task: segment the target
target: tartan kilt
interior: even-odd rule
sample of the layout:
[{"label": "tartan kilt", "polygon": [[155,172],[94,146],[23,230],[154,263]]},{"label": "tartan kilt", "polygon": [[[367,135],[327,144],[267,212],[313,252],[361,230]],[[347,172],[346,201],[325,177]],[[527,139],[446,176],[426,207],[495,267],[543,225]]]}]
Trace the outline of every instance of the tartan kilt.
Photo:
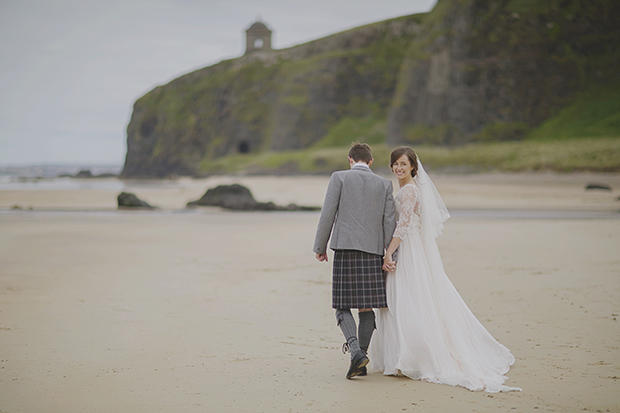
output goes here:
[{"label": "tartan kilt", "polygon": [[385,273],[382,269],[382,256],[356,250],[335,250],[333,269],[332,298],[332,307],[336,309],[359,308],[378,308],[387,307],[385,283]]}]

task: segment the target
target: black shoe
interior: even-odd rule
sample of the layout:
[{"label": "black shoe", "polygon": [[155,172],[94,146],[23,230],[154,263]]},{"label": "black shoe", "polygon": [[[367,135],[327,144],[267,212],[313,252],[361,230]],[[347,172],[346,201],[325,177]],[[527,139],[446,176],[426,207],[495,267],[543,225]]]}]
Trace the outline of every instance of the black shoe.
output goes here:
[{"label": "black shoe", "polygon": [[369,360],[363,352],[359,352],[354,355],[351,361],[350,368],[346,376],[347,379],[351,379],[353,377],[361,375],[365,367],[369,362]]},{"label": "black shoe", "polygon": [[361,371],[359,375],[357,376],[366,376],[367,374],[367,366],[366,368],[365,366],[361,368]]}]

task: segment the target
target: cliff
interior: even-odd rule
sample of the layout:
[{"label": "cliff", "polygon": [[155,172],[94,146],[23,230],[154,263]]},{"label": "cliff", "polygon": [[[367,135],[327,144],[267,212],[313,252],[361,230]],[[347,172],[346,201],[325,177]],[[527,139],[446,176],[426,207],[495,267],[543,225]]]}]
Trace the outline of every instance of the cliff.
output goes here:
[{"label": "cliff", "polygon": [[[398,85],[389,110],[387,140],[390,144],[407,143],[457,144],[478,140],[496,141],[521,139],[544,121],[575,100],[577,93],[603,84],[618,89],[620,62],[620,3],[613,1],[565,1],[551,0],[536,2],[524,0],[496,1],[479,0],[463,1],[439,1],[430,19],[425,20],[424,30],[411,45],[400,70]],[[601,98],[590,96],[591,102]]]},{"label": "cliff", "polygon": [[613,0],[550,0],[542,2],[523,0],[440,0],[432,13],[402,17],[365,26],[287,49],[254,53],[193,72],[155,89],[136,101],[127,132],[127,153],[123,177],[163,177],[171,174],[199,175],[212,160],[229,154],[287,150],[347,144],[359,138],[370,143],[411,143],[460,144],[476,140],[521,139],[536,127],[574,101],[579,93],[593,86],[616,82],[620,59],[620,3]]},{"label": "cliff", "polygon": [[155,89],[136,101],[127,132],[127,152],[123,177],[159,177],[171,174],[198,174],[202,163],[231,153],[304,148],[317,143],[341,122],[351,119],[373,125],[385,121],[395,86],[397,74],[410,41],[420,29],[420,16],[413,15],[381,22],[334,35],[292,48],[267,52],[257,52],[193,72]]}]

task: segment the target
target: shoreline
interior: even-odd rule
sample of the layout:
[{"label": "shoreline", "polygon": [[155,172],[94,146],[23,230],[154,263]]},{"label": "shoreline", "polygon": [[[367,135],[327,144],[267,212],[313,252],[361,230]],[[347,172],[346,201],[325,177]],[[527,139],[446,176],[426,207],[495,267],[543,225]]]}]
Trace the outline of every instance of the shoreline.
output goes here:
[{"label": "shoreline", "polygon": [[[321,206],[330,176],[238,176],[224,175],[204,179],[182,178],[175,181],[123,181],[113,178],[64,180],[55,188],[53,181],[37,188],[0,185],[0,210],[9,210],[16,205],[24,209],[45,210],[117,210],[117,194],[124,191],[133,193],[150,204],[165,210],[183,210],[188,202],[198,200],[208,189],[219,185],[237,183],[248,187],[258,202],[273,202],[278,205],[287,205],[293,203],[300,205]],[[431,175],[449,210],[512,210],[593,212],[613,214],[620,209],[620,174],[575,173],[571,174],[541,173],[490,173],[471,175]],[[594,190],[586,191],[585,186],[591,183],[601,183],[611,186],[611,191]],[[385,176],[392,180],[395,193],[398,189],[398,183],[390,176]]]}]

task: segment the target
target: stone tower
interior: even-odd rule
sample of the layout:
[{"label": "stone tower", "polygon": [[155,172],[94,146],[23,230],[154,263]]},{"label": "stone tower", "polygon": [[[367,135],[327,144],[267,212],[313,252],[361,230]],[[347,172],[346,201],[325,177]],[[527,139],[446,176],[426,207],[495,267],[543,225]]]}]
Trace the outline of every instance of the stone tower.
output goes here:
[{"label": "stone tower", "polygon": [[255,51],[271,51],[271,36],[272,32],[264,23],[257,21],[250,26],[246,31],[246,50],[245,55]]}]

